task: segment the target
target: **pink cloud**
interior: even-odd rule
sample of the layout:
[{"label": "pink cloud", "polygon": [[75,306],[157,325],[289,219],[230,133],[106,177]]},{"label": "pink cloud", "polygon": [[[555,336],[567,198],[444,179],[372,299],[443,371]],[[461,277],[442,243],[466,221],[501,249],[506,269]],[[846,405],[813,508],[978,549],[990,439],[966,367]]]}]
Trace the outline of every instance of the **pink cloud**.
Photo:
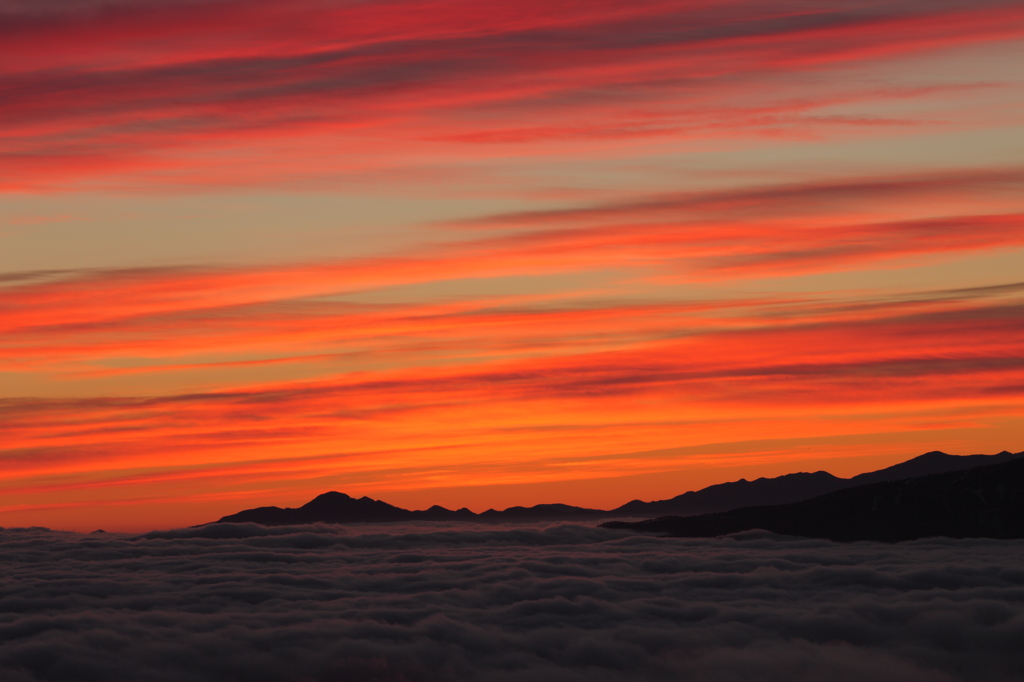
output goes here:
[{"label": "pink cloud", "polygon": [[[525,153],[545,153],[533,143],[581,137],[592,145],[622,137],[699,134],[749,135],[868,121],[813,115],[813,109],[835,102],[836,92],[814,86],[796,98],[778,96],[784,78],[883,57],[1024,36],[1024,14],[1014,3],[986,2],[961,10],[912,1],[883,8],[850,1],[830,8],[800,3],[784,11],[748,1],[701,5],[676,2],[633,4],[615,2],[517,3],[515,11],[458,0],[349,4],[303,0],[294,3],[222,2],[50,5],[41,11],[8,10],[0,48],[6,68],[0,72],[0,138],[4,143],[2,186],[8,189],[51,188],[105,182],[120,184],[161,180],[202,186],[210,163],[219,164],[214,176],[221,184],[285,183],[321,164],[315,175],[358,171],[358,150],[372,146],[376,166],[404,167],[412,154],[430,156],[441,145],[447,158],[476,158],[480,142],[518,142]],[[245,172],[251,163],[262,163],[262,176]]]}]

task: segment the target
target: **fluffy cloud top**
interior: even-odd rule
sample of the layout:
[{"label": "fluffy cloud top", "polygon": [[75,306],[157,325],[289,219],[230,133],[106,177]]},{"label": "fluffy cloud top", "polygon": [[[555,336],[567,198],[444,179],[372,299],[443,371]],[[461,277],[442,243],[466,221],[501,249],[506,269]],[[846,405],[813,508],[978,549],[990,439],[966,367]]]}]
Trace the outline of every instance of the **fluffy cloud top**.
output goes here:
[{"label": "fluffy cloud top", "polygon": [[488,528],[449,525],[264,528],[252,525],[222,525],[142,535],[81,535],[40,530],[0,530],[0,669],[10,682],[109,680],[195,681],[418,680],[878,680],[1011,680],[1024,675],[1024,574],[1019,561],[1024,542],[936,539],[891,545],[794,539],[756,531],[720,539],[663,539],[577,525]]}]

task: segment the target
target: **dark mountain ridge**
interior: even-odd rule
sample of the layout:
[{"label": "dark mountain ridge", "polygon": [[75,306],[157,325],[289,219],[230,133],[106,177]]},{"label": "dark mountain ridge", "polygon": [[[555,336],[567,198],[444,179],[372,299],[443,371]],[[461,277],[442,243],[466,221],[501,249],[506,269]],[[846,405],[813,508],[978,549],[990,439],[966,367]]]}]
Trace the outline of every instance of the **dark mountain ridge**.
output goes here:
[{"label": "dark mountain ridge", "polygon": [[647,502],[635,500],[612,510],[596,510],[561,504],[544,504],[531,507],[512,507],[502,511],[491,509],[479,514],[465,508],[454,511],[436,505],[421,511],[410,511],[368,497],[354,498],[339,492],[325,492],[299,508],[262,507],[246,510],[220,518],[221,523],[255,523],[269,526],[320,523],[396,522],[409,521],[470,521],[488,523],[575,520],[594,520],[602,518],[688,516],[720,512],[746,507],[789,504],[860,485],[962,470],[1024,458],[1024,453],[1002,452],[996,455],[955,456],[933,451],[894,466],[845,479],[823,472],[790,474],[774,478],[760,478],[753,481],[741,480],[711,486],[666,500]]},{"label": "dark mountain ridge", "polygon": [[773,478],[761,478],[751,481],[745,479],[710,486],[701,490],[688,492],[667,500],[648,502],[634,500],[613,511],[625,516],[646,517],[673,515],[690,515],[721,511],[741,506],[781,504],[807,498],[834,491],[850,485],[850,480],[836,477],[824,471],[810,473],[805,472],[789,474]]},{"label": "dark mountain ridge", "polygon": [[621,516],[644,517],[649,518],[668,515],[685,516],[723,511],[747,506],[776,505],[800,501],[855,486],[968,469],[988,464],[996,464],[1024,457],[1024,452],[1014,453],[1004,451],[994,455],[955,456],[938,451],[932,451],[909,460],[877,471],[860,474],[849,479],[842,479],[823,471],[812,473],[795,473],[773,478],[760,478],[750,482],[745,479],[711,486],[698,491],[687,492],[671,499],[646,503],[635,500],[613,511]]},{"label": "dark mountain ridge", "polygon": [[607,522],[603,527],[659,533],[679,537],[712,537],[754,529],[762,529],[781,534],[845,541],[863,540],[893,542],[940,536],[956,538],[981,537],[1009,539],[1024,538],[1024,459],[1018,458],[996,464],[987,464],[969,469],[862,485],[830,493],[808,500],[781,505],[748,507],[727,511],[688,517],[672,516],[638,522]]}]

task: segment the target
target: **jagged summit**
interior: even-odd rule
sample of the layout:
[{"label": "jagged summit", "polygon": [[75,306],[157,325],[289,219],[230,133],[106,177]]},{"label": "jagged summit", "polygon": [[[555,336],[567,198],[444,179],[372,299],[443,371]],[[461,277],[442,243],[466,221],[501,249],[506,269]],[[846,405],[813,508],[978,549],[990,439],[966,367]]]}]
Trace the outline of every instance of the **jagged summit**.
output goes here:
[{"label": "jagged summit", "polygon": [[474,521],[487,523],[561,521],[580,521],[605,518],[651,518],[667,516],[694,516],[748,507],[784,505],[814,498],[854,487],[959,471],[1016,460],[1024,457],[1024,452],[1014,453],[1005,450],[995,455],[954,456],[940,451],[932,451],[884,469],[843,479],[823,471],[794,473],[772,478],[744,479],[710,486],[701,490],[688,492],[666,500],[648,502],[634,500],[613,510],[597,510],[556,503],[526,507],[518,506],[499,511],[493,509],[477,514],[466,508],[453,511],[436,504],[424,511],[410,511],[364,496],[358,499],[337,491],[325,492],[298,508],[261,507],[247,510],[221,518],[220,523],[255,523],[263,525],[293,525],[315,523],[399,522],[424,521]]},{"label": "jagged summit", "polygon": [[[1018,456],[996,463],[986,460],[981,466],[897,480],[858,485],[810,499],[783,505],[749,507],[689,517],[670,516],[634,523],[614,521],[602,525],[606,527],[658,533],[681,537],[713,537],[757,529],[783,534],[843,541],[863,540],[893,542],[940,536],[956,538],[979,537],[1010,539],[1024,538],[1024,459]],[[948,464],[947,460],[932,455],[931,460]]]}]

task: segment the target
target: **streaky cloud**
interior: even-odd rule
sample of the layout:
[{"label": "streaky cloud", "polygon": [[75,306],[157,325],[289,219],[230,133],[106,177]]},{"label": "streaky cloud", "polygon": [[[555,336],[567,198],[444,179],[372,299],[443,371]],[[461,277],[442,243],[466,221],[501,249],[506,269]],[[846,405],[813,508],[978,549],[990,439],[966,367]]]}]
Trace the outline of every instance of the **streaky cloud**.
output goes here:
[{"label": "streaky cloud", "polygon": [[[208,0],[184,3],[43,3],[28,10],[25,3],[3,3],[2,53],[12,57],[0,74],[0,135],[5,147],[0,185],[8,191],[103,186],[137,189],[175,184],[186,187],[272,185],[352,177],[383,166],[402,168],[404,148],[443,145],[450,159],[473,159],[492,141],[516,141],[526,154],[542,154],[552,139],[582,139],[592,146],[623,137],[724,135],[741,137],[806,134],[807,127],[828,130],[861,124],[917,126],[917,121],[827,112],[838,94],[814,81],[817,73],[877,59],[1021,38],[1024,16],[1014,2],[928,3],[911,0],[882,6],[851,0],[829,5],[795,1],[780,9],[734,0],[712,6],[669,1],[632,6],[621,2],[518,3],[517,11],[454,0],[425,0],[367,4],[303,0],[289,4]],[[799,77],[806,77],[812,91],[797,104],[785,93]],[[367,165],[351,152],[373,148],[373,162]],[[531,114],[534,132],[519,130],[524,113]],[[874,100],[876,93],[845,94],[846,98]],[[776,80],[781,96],[763,85]],[[583,111],[590,123],[578,124]]]}]

